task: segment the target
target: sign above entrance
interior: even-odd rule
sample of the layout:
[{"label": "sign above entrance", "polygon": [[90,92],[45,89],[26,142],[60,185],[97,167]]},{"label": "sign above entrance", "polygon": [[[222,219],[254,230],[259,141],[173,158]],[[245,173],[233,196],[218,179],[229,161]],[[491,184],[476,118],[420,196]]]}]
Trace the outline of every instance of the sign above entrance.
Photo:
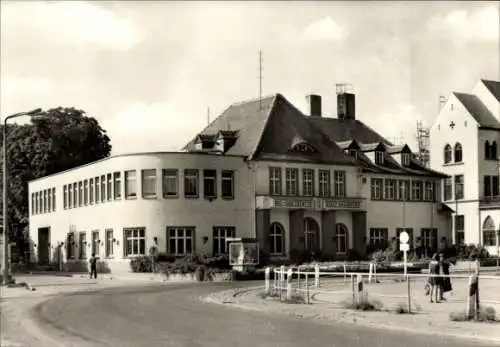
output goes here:
[{"label": "sign above entrance", "polygon": [[329,198],[319,198],[313,197],[309,198],[305,197],[297,197],[281,196],[277,197],[263,196],[256,196],[256,203],[257,209],[268,209],[272,208],[285,209],[299,209],[322,210],[364,210],[365,208],[364,203],[366,199],[360,198],[341,197]]}]

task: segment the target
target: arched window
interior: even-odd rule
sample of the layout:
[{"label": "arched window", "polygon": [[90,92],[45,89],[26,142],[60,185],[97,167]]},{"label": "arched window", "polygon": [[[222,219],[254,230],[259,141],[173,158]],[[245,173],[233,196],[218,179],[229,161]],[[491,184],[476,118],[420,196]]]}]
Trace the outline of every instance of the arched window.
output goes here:
[{"label": "arched window", "polygon": [[339,223],[335,225],[336,235],[336,253],[339,254],[346,254],[349,247],[348,232],[347,228],[343,223]]},{"label": "arched window", "polygon": [[495,224],[491,216],[488,216],[485,220],[482,227],[483,239],[483,246],[495,246],[496,244],[497,231],[496,230]]},{"label": "arched window", "polygon": [[486,159],[490,159],[491,154],[490,153],[490,145],[488,140],[486,140],[484,144],[484,158]]},{"label": "arched window", "polygon": [[312,251],[316,251],[319,247],[318,243],[319,233],[319,227],[317,222],[313,219],[309,217],[307,217],[304,221],[304,246],[306,250]]},{"label": "arched window", "polygon": [[456,143],[454,149],[454,162],[457,163],[462,162],[462,156],[463,158],[462,151],[462,147],[460,143]]},{"label": "arched window", "polygon": [[497,150],[497,143],[496,141],[492,141],[494,142],[492,143],[490,148],[491,148],[490,154],[491,152],[491,159],[498,159]]},{"label": "arched window", "polygon": [[450,145],[448,144],[447,143],[444,149],[444,163],[446,164],[451,162],[452,160],[452,149]]},{"label": "arched window", "polygon": [[269,235],[270,253],[272,255],[280,255],[284,254],[284,227],[279,223],[271,223]]}]

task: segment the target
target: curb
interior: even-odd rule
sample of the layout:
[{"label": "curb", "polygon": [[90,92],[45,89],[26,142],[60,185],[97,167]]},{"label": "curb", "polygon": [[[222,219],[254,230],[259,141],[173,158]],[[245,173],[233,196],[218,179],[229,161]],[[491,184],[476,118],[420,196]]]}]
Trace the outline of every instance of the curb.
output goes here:
[{"label": "curb", "polygon": [[[363,322],[362,320],[355,320],[354,322],[336,318],[329,318],[322,314],[313,316],[317,319],[326,320],[348,324],[356,324],[359,326],[364,326],[379,329],[408,332],[433,336],[437,335],[470,340],[488,342],[500,342],[500,335],[498,338],[494,337],[472,336],[469,334],[460,334],[448,333],[444,331],[430,331],[422,328],[418,330],[414,327],[391,325],[367,322]],[[221,299],[213,296],[216,294],[221,294],[233,291],[232,298],[252,291],[256,289],[263,288],[263,286],[240,289],[232,289],[213,293],[201,299],[203,301],[215,304],[226,305],[228,304],[234,307],[244,310],[267,312],[271,311],[265,307],[260,307],[252,304],[236,303],[232,301],[221,301]],[[312,314],[301,312],[289,312],[276,309],[270,309],[274,313],[306,319],[312,317]],[[336,308],[332,308],[332,310],[337,311],[343,310]],[[356,311],[350,312],[356,314]]]}]

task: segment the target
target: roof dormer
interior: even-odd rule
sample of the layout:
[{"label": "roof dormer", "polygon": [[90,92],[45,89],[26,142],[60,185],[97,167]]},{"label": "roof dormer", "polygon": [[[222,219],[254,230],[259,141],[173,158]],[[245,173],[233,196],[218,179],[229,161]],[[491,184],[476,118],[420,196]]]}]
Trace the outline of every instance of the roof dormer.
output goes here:
[{"label": "roof dormer", "polygon": [[336,142],[336,143],[344,152],[345,155],[353,157],[354,159],[358,159],[360,148],[359,144],[354,140],[348,140],[350,141]]},{"label": "roof dormer", "polygon": [[195,149],[198,151],[208,151],[213,150],[216,142],[216,135],[199,134],[196,139],[195,144]]},{"label": "roof dormer", "polygon": [[237,139],[237,131],[225,130],[220,130],[217,136],[214,149],[219,152],[225,153],[226,152],[234,145]]},{"label": "roof dormer", "polygon": [[406,145],[400,146],[393,146],[389,147],[387,151],[400,165],[405,167],[409,167],[411,163],[412,153],[412,152],[408,145],[404,144]]},{"label": "roof dormer", "polygon": [[373,162],[377,165],[384,165],[386,160],[387,154],[387,148],[385,144],[381,142],[377,142],[375,143],[361,144],[360,146],[360,150]]},{"label": "roof dormer", "polygon": [[291,152],[300,153],[316,153],[318,152],[316,148],[307,142],[306,140],[299,136],[295,136],[293,140],[292,141],[289,151]]}]

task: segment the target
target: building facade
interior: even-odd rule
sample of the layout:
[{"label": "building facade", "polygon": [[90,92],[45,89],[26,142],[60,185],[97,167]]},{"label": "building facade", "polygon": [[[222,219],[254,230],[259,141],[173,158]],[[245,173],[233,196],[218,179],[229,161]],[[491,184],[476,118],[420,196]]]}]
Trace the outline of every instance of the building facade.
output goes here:
[{"label": "building facade", "polygon": [[363,256],[370,250],[386,248],[404,230],[409,232],[412,249],[422,244],[432,251],[451,238],[451,212],[439,201],[440,180],[447,176],[426,168],[418,163],[407,146],[395,146],[355,118],[354,94],[341,92],[338,96],[338,118],[322,117],[320,96],[309,96],[310,115],[304,115],[280,94],[232,105],[202,131],[180,151],[165,153],[144,153],[115,156],[30,182],[30,233],[39,263],[54,262],[61,258],[69,264],[83,262],[94,252],[104,260],[112,271],[128,270],[128,258],[148,254],[149,248],[155,243],[160,251],[179,256],[196,253],[210,256],[227,253],[226,237],[249,237],[258,239],[262,251],[274,258],[285,258],[295,251],[320,251],[338,259],[345,259],[351,250]]},{"label": "building facade", "polygon": [[431,168],[450,175],[442,181],[442,199],[453,211],[453,239],[455,243],[476,244],[485,246],[491,254],[497,254],[498,234],[500,227],[499,155],[500,137],[500,82],[485,80],[480,80],[470,94],[454,92],[448,97],[430,131]]}]

